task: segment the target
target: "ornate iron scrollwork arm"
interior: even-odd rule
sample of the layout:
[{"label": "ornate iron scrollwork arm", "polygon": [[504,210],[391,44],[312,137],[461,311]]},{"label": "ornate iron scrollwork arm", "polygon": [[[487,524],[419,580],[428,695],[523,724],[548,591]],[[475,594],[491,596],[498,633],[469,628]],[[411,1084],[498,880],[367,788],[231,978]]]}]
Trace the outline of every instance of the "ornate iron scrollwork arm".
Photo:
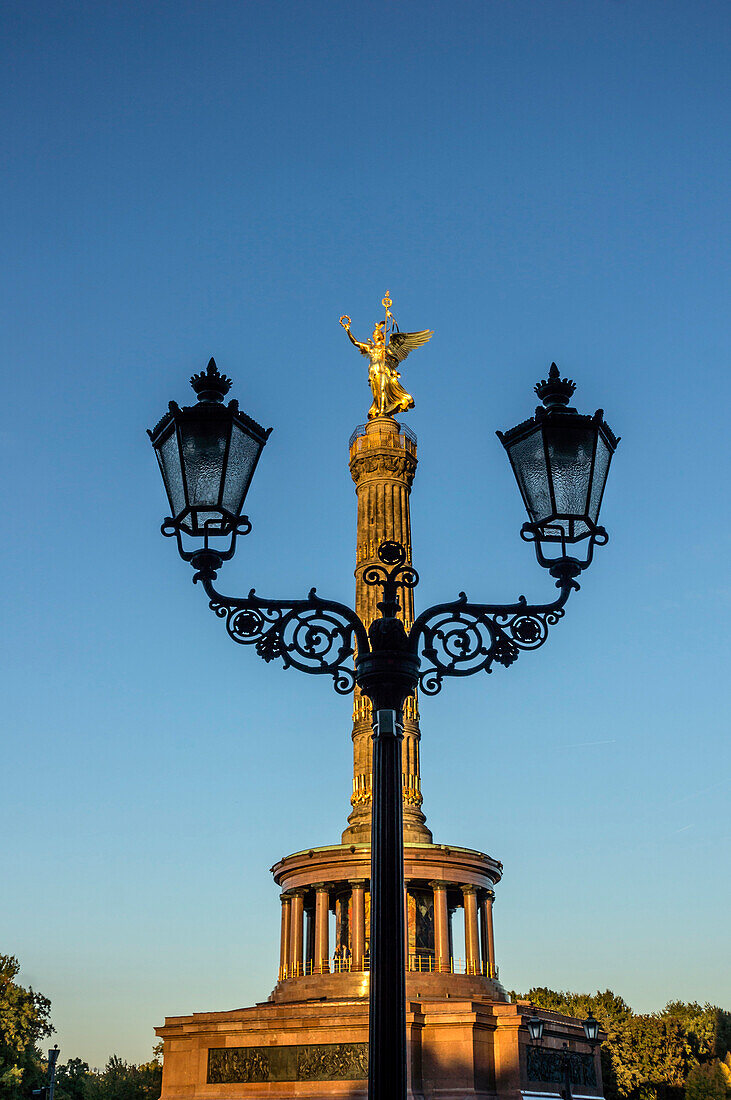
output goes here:
[{"label": "ornate iron scrollwork arm", "polygon": [[466,676],[483,670],[490,674],[495,663],[508,667],[517,659],[520,651],[537,649],[546,641],[549,628],[562,617],[572,586],[568,581],[562,588],[558,600],[546,605],[531,605],[521,596],[517,603],[508,605],[471,604],[463,592],[456,601],[433,606],[416,619],[409,635],[410,648],[421,657],[422,669],[419,678],[419,686],[426,695],[434,695],[440,692],[444,676]]},{"label": "ornate iron scrollwork arm", "polygon": [[194,579],[201,581],[210,601],[209,605],[218,617],[225,620],[227,631],[233,640],[242,645],[253,645],[257,653],[268,662],[279,658],[285,668],[293,667],[307,673],[332,675],[334,690],[340,694],[349,694],[355,686],[353,659],[356,645],[359,653],[367,653],[369,649],[368,635],[359,617],[346,605],[320,598],[312,588],[306,600],[283,601],[259,597],[253,589],[243,598],[225,596],[218,592],[212,583],[216,573],[204,564]]},{"label": "ornate iron scrollwork arm", "polygon": [[376,604],[385,619],[394,617],[399,609],[398,588],[414,589],[420,580],[418,574],[412,566],[406,563],[406,550],[400,543],[393,541],[383,541],[378,548],[378,557],[382,565],[370,565],[363,570],[362,577],[364,584],[373,587],[380,586],[383,590],[382,602]]}]

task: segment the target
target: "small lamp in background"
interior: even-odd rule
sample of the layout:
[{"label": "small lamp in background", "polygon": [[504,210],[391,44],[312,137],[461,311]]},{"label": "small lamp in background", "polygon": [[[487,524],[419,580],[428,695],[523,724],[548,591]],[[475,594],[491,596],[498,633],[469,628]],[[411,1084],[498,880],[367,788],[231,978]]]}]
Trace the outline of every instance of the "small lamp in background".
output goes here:
[{"label": "small lamp in background", "polygon": [[590,1009],[589,1016],[583,1022],[583,1026],[586,1037],[590,1043],[594,1044],[598,1041],[599,1023],[594,1017]]},{"label": "small lamp in background", "polygon": [[538,1043],[542,1041],[544,1026],[544,1021],[540,1018],[534,1015],[528,1019],[527,1024],[532,1041]]}]

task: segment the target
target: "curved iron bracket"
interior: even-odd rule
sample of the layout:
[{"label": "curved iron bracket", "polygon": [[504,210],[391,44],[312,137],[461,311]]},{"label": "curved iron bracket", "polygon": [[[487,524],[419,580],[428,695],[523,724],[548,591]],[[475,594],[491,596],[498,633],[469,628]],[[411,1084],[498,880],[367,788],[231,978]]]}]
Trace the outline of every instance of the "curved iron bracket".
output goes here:
[{"label": "curved iron bracket", "polygon": [[353,691],[355,684],[354,656],[356,644],[359,654],[369,653],[368,635],[359,617],[346,605],[320,598],[313,587],[306,599],[282,601],[258,596],[253,588],[245,598],[226,596],[217,591],[213,584],[218,564],[209,552],[203,551],[193,565],[198,569],[193,582],[201,582],[209,598],[209,606],[219,618],[224,619],[228,635],[240,645],[252,645],[264,661],[281,660],[285,669],[291,667],[307,673],[332,676],[335,691],[343,695]]},{"label": "curved iron bracket", "polygon": [[415,621],[409,635],[409,646],[422,660],[418,686],[427,696],[440,692],[444,676],[466,676],[482,671],[490,673],[495,663],[508,667],[518,658],[520,650],[536,650],[547,640],[549,630],[564,614],[564,606],[575,583],[565,578],[558,599],[546,605],[529,605],[522,595],[515,604],[495,605],[471,603],[463,592],[456,601],[433,606],[421,614]]}]

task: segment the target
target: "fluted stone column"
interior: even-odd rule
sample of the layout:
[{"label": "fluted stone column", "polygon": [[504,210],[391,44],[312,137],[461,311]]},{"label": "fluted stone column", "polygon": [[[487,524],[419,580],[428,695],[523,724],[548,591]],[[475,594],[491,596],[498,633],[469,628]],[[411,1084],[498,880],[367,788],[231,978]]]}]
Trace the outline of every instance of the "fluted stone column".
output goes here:
[{"label": "fluted stone column", "polygon": [[[399,541],[406,549],[407,562],[411,563],[410,492],[417,464],[416,444],[393,417],[378,417],[356,432],[350,445],[350,469],[357,492],[356,611],[367,627],[379,614],[376,605],[381,599],[380,589],[364,585],[362,578],[363,567],[378,563],[377,550],[383,540]],[[356,687],[354,695],[353,729],[354,765],[352,808],[342,839],[344,843],[370,843],[372,793],[372,721],[371,704]],[[406,699],[403,712],[404,734],[402,749],[403,832],[405,841],[428,843],[433,840],[421,808],[418,707],[416,695]],[[409,630],[414,618],[412,591],[399,592],[402,605],[399,615]]]},{"label": "fluted stone column", "polygon": [[281,901],[281,928],[279,981],[289,977],[290,957],[291,913],[291,905],[292,899],[289,894],[284,893],[280,895]]},{"label": "fluted stone column", "polygon": [[315,928],[314,909],[311,907],[305,907],[305,914],[304,959],[304,974],[313,973],[315,951]]},{"label": "fluted stone column", "polygon": [[447,884],[441,881],[435,881],[430,883],[434,893],[434,927],[435,949],[435,968],[437,972],[448,972],[450,968],[449,919],[447,904]]},{"label": "fluted stone column", "polygon": [[466,972],[470,974],[479,973],[480,967],[477,898],[477,888],[472,885],[465,885],[461,887],[464,899],[465,937]]},{"label": "fluted stone column", "polygon": [[497,976],[495,957],[493,921],[493,906],[495,895],[493,890],[487,890],[481,905],[483,949],[483,960],[487,976],[493,978]]},{"label": "fluted stone column", "polygon": [[304,901],[305,891],[292,891],[290,941],[290,976],[297,977],[303,975],[303,931]]},{"label": "fluted stone column", "polygon": [[315,914],[313,973],[329,973],[329,886],[324,883],[319,883],[314,886],[316,897]]},{"label": "fluted stone column", "polygon": [[352,970],[358,972],[364,969],[365,944],[365,880],[354,880],[350,884],[352,890],[351,963]]}]

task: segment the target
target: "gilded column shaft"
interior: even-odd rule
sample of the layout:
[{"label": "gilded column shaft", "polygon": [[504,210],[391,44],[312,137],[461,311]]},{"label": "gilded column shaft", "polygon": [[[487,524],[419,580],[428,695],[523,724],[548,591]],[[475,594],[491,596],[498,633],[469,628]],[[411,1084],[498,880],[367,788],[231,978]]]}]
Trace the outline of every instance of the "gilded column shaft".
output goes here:
[{"label": "gilded column shaft", "polygon": [[[350,468],[357,493],[356,610],[367,627],[379,614],[377,607],[381,594],[379,589],[364,584],[362,577],[364,567],[378,563],[377,550],[383,540],[398,541],[406,548],[407,561],[411,563],[410,492],[417,465],[416,442],[412,435],[391,417],[379,417],[370,421],[353,436],[350,448]],[[353,728],[354,764],[352,811],[342,838],[344,843],[355,841],[367,843],[370,839],[372,768],[372,723],[370,702],[356,688],[354,698]],[[421,807],[422,800],[420,782],[418,706],[415,694],[406,700],[403,717],[404,723],[403,758],[402,762],[404,839],[417,842],[432,842]],[[414,620],[413,591],[401,590],[399,615],[408,631]]]}]

